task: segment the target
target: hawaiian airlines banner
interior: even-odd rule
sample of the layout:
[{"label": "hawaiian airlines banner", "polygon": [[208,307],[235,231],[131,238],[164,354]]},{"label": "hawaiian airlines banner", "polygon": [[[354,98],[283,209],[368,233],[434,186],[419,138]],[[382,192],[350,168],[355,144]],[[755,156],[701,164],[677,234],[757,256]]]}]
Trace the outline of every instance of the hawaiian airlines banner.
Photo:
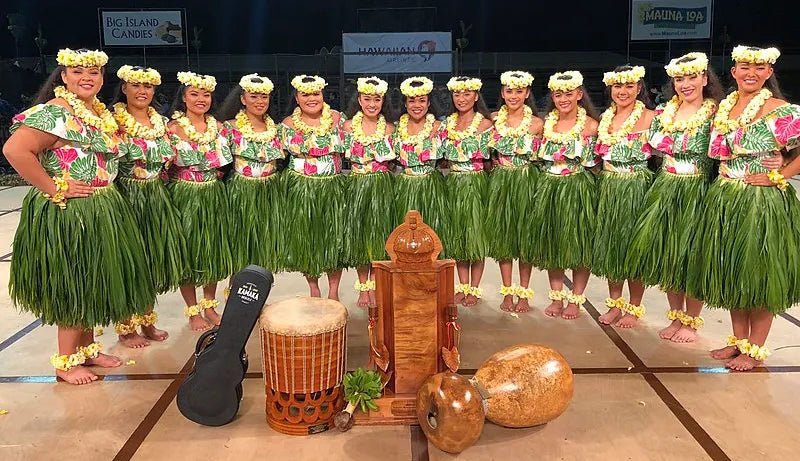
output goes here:
[{"label": "hawaiian airlines banner", "polygon": [[165,11],[102,11],[100,19],[104,46],[159,46],[184,45],[183,25],[181,11]]},{"label": "hawaiian airlines banner", "polygon": [[343,33],[344,72],[360,74],[400,73],[448,73],[452,71],[452,38],[450,32],[413,32],[409,33]]},{"label": "hawaiian airlines banner", "polygon": [[691,39],[709,39],[711,34],[711,22],[712,0],[632,0],[631,40],[668,40]]}]

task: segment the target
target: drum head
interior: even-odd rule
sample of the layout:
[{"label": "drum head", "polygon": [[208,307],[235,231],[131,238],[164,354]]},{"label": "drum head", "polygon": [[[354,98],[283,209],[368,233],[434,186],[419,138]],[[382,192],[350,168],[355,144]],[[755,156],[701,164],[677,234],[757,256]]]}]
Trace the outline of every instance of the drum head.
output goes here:
[{"label": "drum head", "polygon": [[260,328],[265,331],[286,336],[311,336],[327,332],[338,330],[347,324],[348,312],[342,303],[329,299],[309,297],[295,297],[264,306],[260,318]]}]

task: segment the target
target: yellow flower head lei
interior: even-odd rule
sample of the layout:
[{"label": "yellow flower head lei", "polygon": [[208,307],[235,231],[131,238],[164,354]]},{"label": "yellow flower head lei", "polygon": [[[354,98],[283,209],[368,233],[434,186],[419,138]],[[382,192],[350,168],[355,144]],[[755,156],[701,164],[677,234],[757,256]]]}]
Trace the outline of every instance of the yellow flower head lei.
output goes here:
[{"label": "yellow flower head lei", "polygon": [[68,48],[59,50],[57,57],[57,63],[62,66],[69,67],[75,67],[79,66],[86,67],[102,67],[106,65],[109,59],[107,54],[101,51],[95,50],[77,50],[75,51]]},{"label": "yellow flower head lei", "polygon": [[161,74],[155,69],[136,66],[125,65],[119,68],[116,74],[119,78],[127,83],[147,83],[156,86],[161,85]]},{"label": "yellow flower head lei", "polygon": [[459,116],[459,112],[456,112],[448,116],[446,124],[449,139],[454,140],[460,140],[475,135],[484,117],[481,113],[475,112],[474,117],[470,125],[464,131],[458,131],[456,128]]},{"label": "yellow flower head lei", "polygon": [[319,126],[311,126],[305,123],[301,118],[302,112],[300,107],[296,107],[293,112],[291,118],[293,126],[295,131],[303,133],[312,133],[318,136],[324,135],[328,133],[333,125],[333,120],[331,108],[327,103],[324,102]]},{"label": "yellow flower head lei", "polygon": [[658,117],[662,133],[685,132],[693,132],[709,119],[712,117],[717,106],[716,102],[710,98],[704,99],[701,108],[687,120],[675,121],[675,116],[680,106],[681,102],[679,96],[675,95],[666,104],[663,111]]},{"label": "yellow flower head lei", "polygon": [[587,119],[587,114],[585,109],[579,106],[575,125],[568,132],[560,133],[554,131],[556,124],[558,123],[560,114],[558,109],[554,109],[549,113],[545,119],[543,135],[546,140],[557,144],[562,144],[579,138],[585,127]]},{"label": "yellow flower head lei", "polygon": [[385,81],[373,75],[372,77],[358,78],[357,83],[357,89],[358,93],[365,94],[378,95],[383,96],[388,90],[388,83]]},{"label": "yellow flower head lei", "polygon": [[274,121],[268,116],[263,117],[266,125],[266,130],[262,132],[255,132],[245,110],[240,110],[235,117],[234,123],[236,127],[245,139],[253,142],[262,143],[270,141],[275,138],[277,131]]},{"label": "yellow flower head lei", "polygon": [[147,112],[152,127],[147,127],[138,122],[128,111],[126,104],[119,102],[114,105],[114,117],[120,127],[129,135],[135,138],[154,140],[163,137],[166,131],[166,125],[161,115],[152,107],[148,107]]},{"label": "yellow flower head lei", "polygon": [[269,94],[274,90],[274,84],[269,78],[261,76],[256,73],[249,74],[242,77],[239,82],[239,86],[245,91],[250,93]]},{"label": "yellow flower head lei", "polygon": [[530,87],[534,81],[534,77],[530,73],[522,71],[508,71],[501,74],[500,80],[502,85],[513,89]]},{"label": "yellow flower head lei", "polygon": [[706,53],[696,52],[691,52],[680,57],[672,59],[669,64],[664,67],[669,77],[673,78],[679,76],[683,76],[696,74],[700,74],[708,70],[708,59]]},{"label": "yellow flower head lei", "polygon": [[374,133],[370,135],[366,135],[363,130],[362,125],[364,114],[359,110],[354,116],[351,123],[353,138],[363,146],[370,145],[379,142],[385,138],[386,134],[386,122],[385,117],[381,114],[378,119]]},{"label": "yellow flower head lei", "polygon": [[617,105],[614,103],[607,109],[603,112],[598,127],[598,143],[603,145],[612,146],[622,141],[626,140],[643,114],[645,106],[641,101],[636,100],[635,105],[633,110],[619,129],[615,133],[610,133],[611,125],[614,117],[617,111]]},{"label": "yellow flower head lei", "polygon": [[416,76],[405,79],[401,84],[400,89],[402,94],[407,97],[413,97],[427,95],[433,90],[433,81],[425,77],[420,76]]},{"label": "yellow flower head lei", "polygon": [[495,128],[498,134],[503,137],[519,137],[528,133],[533,119],[533,110],[527,105],[523,105],[523,117],[518,126],[512,128],[507,125],[508,113],[508,107],[504,104],[498,112],[495,121]]},{"label": "yellow flower head lei", "polygon": [[74,115],[84,123],[108,134],[112,134],[118,130],[118,125],[112,114],[104,104],[94,97],[92,103],[93,108],[96,115],[88,109],[82,100],[63,86],[59,86],[54,89],[54,95],[59,98],[66,100],[73,110]]},{"label": "yellow flower head lei", "polygon": [[757,64],[766,63],[773,65],[776,63],[781,53],[776,47],[762,48],[740,45],[733,48],[731,56],[735,62],[741,62]]},{"label": "yellow flower head lei", "polygon": [[551,75],[548,82],[548,87],[552,92],[559,91],[565,92],[574,90],[583,85],[584,82],[582,74],[578,71],[565,71],[567,72],[562,72]]},{"label": "yellow flower head lei", "polygon": [[206,75],[202,75],[191,72],[177,72],[177,78],[179,82],[188,87],[190,86],[206,90],[212,92],[215,90],[217,82],[214,76]]},{"label": "yellow flower head lei", "polygon": [[182,111],[177,111],[172,114],[172,119],[174,119],[183,130],[189,140],[201,144],[210,144],[216,141],[219,133],[218,132],[217,120],[213,116],[206,114],[205,119],[207,125],[206,130],[202,134],[197,131],[194,126]]},{"label": "yellow flower head lei", "polygon": [[735,91],[726,97],[720,104],[716,115],[714,119],[714,129],[721,134],[725,134],[729,132],[734,131],[743,126],[750,124],[769,98],[772,98],[772,93],[769,89],[764,88],[749,102],[738,118],[730,121],[729,116],[731,111],[739,99],[739,92]]},{"label": "yellow flower head lei", "polygon": [[482,87],[482,82],[480,79],[463,76],[452,77],[447,83],[447,87],[451,92],[462,91],[479,91]]},{"label": "yellow flower head lei", "polygon": [[639,82],[644,77],[646,72],[644,67],[640,66],[634,66],[630,69],[617,72],[605,72],[604,74],[603,81],[606,86],[611,86],[615,84],[623,84]]},{"label": "yellow flower head lei", "polygon": [[315,75],[311,76],[305,75],[298,75],[291,80],[291,84],[299,93],[310,94],[320,92],[327,86],[326,81],[321,77]]},{"label": "yellow flower head lei", "polygon": [[422,129],[416,135],[410,135],[408,132],[408,122],[411,117],[407,114],[403,114],[400,118],[397,130],[399,136],[403,143],[408,144],[418,145],[421,143],[431,135],[435,121],[435,115],[428,113],[425,118],[425,123]]}]

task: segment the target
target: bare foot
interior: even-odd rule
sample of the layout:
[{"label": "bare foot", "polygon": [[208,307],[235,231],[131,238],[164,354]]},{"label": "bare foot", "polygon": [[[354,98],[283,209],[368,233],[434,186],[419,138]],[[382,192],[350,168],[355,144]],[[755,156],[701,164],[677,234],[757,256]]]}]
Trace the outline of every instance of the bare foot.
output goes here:
[{"label": "bare foot", "polygon": [[368,292],[364,291],[361,291],[358,298],[357,302],[357,306],[363,308],[369,307],[369,301],[370,301]]},{"label": "bare foot", "polygon": [[457,293],[456,293],[454,297],[454,304],[463,304],[463,302],[466,296],[464,293],[459,293],[461,292]]},{"label": "bare foot", "polygon": [[119,335],[118,339],[120,343],[127,347],[136,349],[146,347],[150,345],[149,341],[144,337],[135,332],[125,335]]},{"label": "bare foot", "polygon": [[697,330],[694,329],[688,326],[682,326],[675,334],[671,339],[672,342],[679,343],[687,343],[694,342],[697,337]]},{"label": "bare foot", "polygon": [[78,385],[88,384],[99,379],[94,373],[85,366],[76,366],[67,371],[56,370],[56,376],[69,384]]},{"label": "bare foot", "polygon": [[469,293],[464,300],[463,305],[466,307],[470,307],[475,306],[478,302],[478,298],[474,295],[470,294]]},{"label": "bare foot", "polygon": [[617,319],[621,316],[622,312],[621,310],[615,307],[610,309],[607,313],[599,317],[598,320],[601,324],[610,325],[617,321]]},{"label": "bare foot", "polygon": [[201,315],[194,315],[189,318],[190,324],[193,331],[204,331],[209,329],[213,326],[207,322]]},{"label": "bare foot", "polygon": [[514,308],[514,311],[520,313],[526,313],[530,311],[530,307],[529,304],[528,299],[524,298],[520,298]]},{"label": "bare foot", "polygon": [[622,328],[632,328],[638,325],[639,319],[634,315],[626,313],[619,320],[616,324],[617,327]]},{"label": "bare foot", "polygon": [[506,297],[505,295],[501,304],[500,309],[505,312],[511,312],[515,311],[514,305],[513,302],[513,295],[507,295]]},{"label": "bare foot", "polygon": [[573,320],[577,318],[580,309],[578,305],[573,303],[568,303],[566,307],[561,314],[561,318],[568,320]]},{"label": "bare foot", "polygon": [[377,307],[376,294],[375,290],[369,290],[369,307]]},{"label": "bare foot", "polygon": [[546,308],[544,312],[546,316],[553,317],[560,317],[562,312],[564,308],[562,301],[552,301],[550,305]]},{"label": "bare foot", "polygon": [[750,355],[741,354],[734,358],[725,364],[725,367],[735,371],[748,371],[758,366],[761,362],[749,356]]},{"label": "bare foot", "polygon": [[710,351],[710,355],[715,359],[720,360],[726,360],[737,356],[741,353],[736,346],[727,346],[722,348]]},{"label": "bare foot", "polygon": [[141,327],[145,337],[146,337],[152,340],[158,341],[162,341],[166,340],[169,336],[168,332],[157,328],[153,324],[148,326],[143,326]]},{"label": "bare foot", "polygon": [[205,308],[204,311],[204,315],[207,322],[213,326],[219,326],[220,324],[221,318],[214,308]]},{"label": "bare foot", "polygon": [[87,358],[84,365],[91,366],[95,366],[107,368],[114,368],[118,367],[122,365],[122,360],[118,357],[102,353],[99,353],[96,358]]},{"label": "bare foot", "polygon": [[663,329],[659,333],[659,337],[662,339],[668,340],[672,338],[678,331],[682,327],[682,323],[678,320],[673,320],[669,326]]}]

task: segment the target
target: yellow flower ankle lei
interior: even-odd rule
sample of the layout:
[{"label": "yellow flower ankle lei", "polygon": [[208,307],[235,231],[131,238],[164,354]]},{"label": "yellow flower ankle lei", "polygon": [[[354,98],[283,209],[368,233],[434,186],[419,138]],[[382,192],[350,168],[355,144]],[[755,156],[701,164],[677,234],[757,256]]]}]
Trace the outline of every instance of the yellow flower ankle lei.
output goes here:
[{"label": "yellow flower ankle lei", "polygon": [[675,121],[674,119],[681,104],[679,96],[674,96],[665,106],[663,111],[658,117],[661,127],[661,133],[684,132],[693,132],[714,115],[717,106],[715,101],[710,98],[704,99],[701,108],[687,120]]},{"label": "yellow flower ankle lei", "polygon": [[610,309],[616,308],[621,310],[623,309],[621,308],[627,304],[627,300],[622,296],[616,299],[611,298],[607,298],[604,303],[605,303],[606,307]]},{"label": "yellow flower ankle lei", "polygon": [[200,304],[194,304],[196,305],[187,306],[184,308],[184,312],[187,317],[192,317],[200,314],[202,310]]},{"label": "yellow flower ankle lei", "polygon": [[607,109],[603,113],[598,128],[598,143],[609,146],[612,146],[627,139],[630,134],[641,117],[645,108],[644,104],[641,101],[637,100],[631,113],[626,119],[619,129],[615,133],[610,133],[612,122],[617,110],[617,105],[614,103]]},{"label": "yellow flower ankle lei", "polygon": [[772,95],[770,90],[764,88],[750,101],[737,119],[733,120],[729,120],[730,112],[738,101],[739,97],[739,92],[735,91],[726,97],[720,104],[716,115],[714,119],[714,128],[722,135],[746,125],[750,124],[761,109]]},{"label": "yellow flower ankle lei", "polygon": [[499,291],[502,296],[511,296],[515,295],[517,291],[517,287],[515,285],[507,286],[504,285],[500,287]]},{"label": "yellow flower ankle lei", "polygon": [[177,111],[172,115],[172,119],[174,119],[183,130],[189,140],[196,143],[206,145],[215,142],[218,136],[218,128],[216,119],[210,115],[205,115],[206,129],[202,134],[197,131],[194,126],[188,118],[183,112]]},{"label": "yellow flower ankle lei", "polygon": [[203,299],[198,302],[198,306],[203,309],[214,309],[219,307],[219,303],[220,302],[215,299]]},{"label": "yellow flower ankle lei", "polygon": [[630,303],[625,303],[618,307],[623,312],[634,316],[638,319],[642,318],[645,315],[646,311],[645,307],[642,305],[634,305]]},{"label": "yellow flower ankle lei", "polygon": [[466,294],[464,295],[470,294],[471,289],[471,285],[469,284],[460,284],[455,287],[455,292],[456,294],[461,293]]},{"label": "yellow flower ankle lei", "polygon": [[448,138],[452,140],[460,140],[467,137],[474,136],[477,132],[479,126],[484,118],[482,114],[476,112],[470,125],[464,131],[458,131],[456,128],[459,116],[458,112],[449,115],[446,123],[448,134]]},{"label": "yellow flower ankle lei", "polygon": [[507,125],[508,114],[509,110],[507,106],[503,105],[498,112],[495,122],[495,128],[500,136],[507,137],[519,137],[528,133],[532,122],[533,112],[529,106],[525,105],[523,108],[523,117],[518,126],[512,128]]},{"label": "yellow flower ankle lei", "polygon": [[767,347],[754,344],[751,344],[748,339],[738,339],[732,335],[727,338],[727,346],[734,346],[743,354],[751,357],[758,361],[762,361],[771,355],[771,351]]},{"label": "yellow flower ankle lei", "polygon": [[301,115],[302,113],[299,107],[295,108],[291,117],[294,128],[295,131],[303,133],[312,133],[318,136],[324,135],[330,131],[333,125],[333,120],[330,107],[326,102],[323,105],[322,113],[319,126],[313,127],[307,124],[302,120]]},{"label": "yellow flower ankle lei", "polygon": [[370,280],[366,281],[368,282],[360,283],[357,279],[354,284],[354,289],[359,292],[365,292],[376,289],[376,285],[375,281]]},{"label": "yellow flower ankle lei", "polygon": [[582,107],[578,107],[576,122],[574,126],[568,131],[563,133],[554,132],[555,127],[559,120],[560,114],[557,109],[553,109],[546,117],[544,125],[544,137],[547,141],[558,144],[562,144],[579,138],[585,127],[587,119],[587,115],[586,110]]},{"label": "yellow flower ankle lei", "polygon": [[581,307],[586,303],[587,299],[584,294],[576,294],[570,291],[566,296],[568,303],[574,304],[579,307]]},{"label": "yellow flower ankle lei", "polygon": [[482,297],[482,290],[478,287],[470,287],[469,292],[470,293],[466,293],[466,294],[474,296],[476,298],[481,299]]},{"label": "yellow flower ankle lei", "polygon": [[163,137],[166,131],[166,126],[162,117],[153,107],[148,107],[147,111],[150,122],[152,126],[148,128],[140,123],[129,113],[125,104],[120,102],[114,105],[114,117],[120,127],[122,127],[127,134],[135,138],[139,138],[149,140],[154,140]]},{"label": "yellow flower ankle lei", "polygon": [[63,86],[59,86],[54,89],[54,93],[56,97],[64,99],[72,107],[74,115],[84,123],[107,134],[115,133],[118,129],[117,123],[110,111],[105,107],[107,106],[94,97],[92,101],[92,107],[97,115],[93,114],[78,97]]},{"label": "yellow flower ankle lei", "polygon": [[553,301],[562,301],[566,298],[567,298],[570,293],[570,291],[563,289],[561,290],[550,290],[548,293],[548,298]]},{"label": "yellow flower ankle lei", "polygon": [[115,331],[117,335],[124,336],[132,334],[137,331],[138,324],[136,321],[136,316],[133,316],[128,323],[115,323]]},{"label": "yellow flower ankle lei", "polygon": [[57,369],[63,371],[68,371],[73,367],[81,365],[85,363],[87,359],[93,359],[98,357],[102,348],[102,344],[96,342],[84,347],[78,347],[75,353],[70,355],[64,355],[54,354],[50,360],[52,365]]},{"label": "yellow flower ankle lei", "polygon": [[56,193],[52,196],[46,193],[41,194],[43,197],[59,207],[61,210],[66,209],[67,205],[67,200],[64,194],[68,191],[69,187],[68,183],[65,179],[55,176],[52,179],[54,180],[56,188]]},{"label": "yellow flower ankle lei", "polygon": [[357,142],[363,146],[367,146],[379,142],[385,138],[386,134],[386,121],[384,116],[380,114],[377,122],[375,131],[372,135],[367,135],[364,133],[362,124],[364,115],[360,110],[354,116],[351,122],[353,137]]},{"label": "yellow flower ankle lei", "polygon": [[239,130],[243,137],[249,141],[259,143],[269,142],[275,138],[277,131],[274,121],[268,116],[263,117],[266,125],[266,130],[262,132],[255,132],[249,118],[244,110],[240,110],[235,117],[234,122],[235,126]]}]

